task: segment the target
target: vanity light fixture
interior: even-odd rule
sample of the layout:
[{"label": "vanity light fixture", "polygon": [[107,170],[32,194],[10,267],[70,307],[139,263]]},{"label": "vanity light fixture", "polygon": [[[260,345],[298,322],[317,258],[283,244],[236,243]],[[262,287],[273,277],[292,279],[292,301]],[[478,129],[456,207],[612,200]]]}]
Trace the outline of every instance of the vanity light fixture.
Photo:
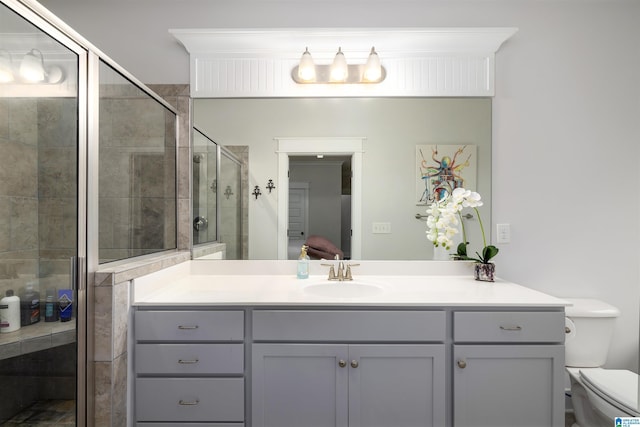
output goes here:
[{"label": "vanity light fixture", "polygon": [[9,51],[2,49],[0,52],[0,83],[8,83],[14,80],[12,61],[11,55]]},{"label": "vanity light fixture", "polygon": [[366,64],[348,64],[340,46],[331,64],[319,65],[315,64],[307,47],[302,56],[298,65],[292,71],[292,79],[299,84],[348,84],[371,83],[380,83],[386,78],[386,72],[374,47],[371,48]]},{"label": "vanity light fixture", "polygon": [[274,184],[272,179],[269,179],[267,184],[266,187],[269,191],[270,194],[274,188],[276,188],[275,184]]},{"label": "vanity light fixture", "polygon": [[25,54],[20,64],[19,72],[20,76],[24,81],[32,83],[45,83],[56,84],[62,82],[64,79],[64,74],[62,70],[59,66],[55,65],[50,66],[48,70],[45,70],[43,55],[41,51],[37,49],[32,49]]}]

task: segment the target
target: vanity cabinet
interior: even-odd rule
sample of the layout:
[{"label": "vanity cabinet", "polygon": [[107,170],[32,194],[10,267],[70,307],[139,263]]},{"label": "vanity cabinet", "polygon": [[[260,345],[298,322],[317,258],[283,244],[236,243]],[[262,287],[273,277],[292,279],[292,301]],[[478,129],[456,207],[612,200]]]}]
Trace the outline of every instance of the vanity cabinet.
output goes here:
[{"label": "vanity cabinet", "polygon": [[325,308],[275,307],[198,307],[191,310],[178,310],[159,305],[135,309],[133,370],[135,374],[134,411],[137,427],[243,427],[428,427],[564,427],[564,312],[560,309],[491,307],[475,309],[468,307],[348,307],[337,305]]},{"label": "vanity cabinet", "polygon": [[453,426],[458,427],[520,427],[543,426],[564,427],[564,344],[564,316],[562,312],[454,312],[453,377]]},{"label": "vanity cabinet", "polygon": [[135,415],[137,427],[172,427],[185,425],[214,427],[243,426],[245,415],[244,398],[245,394],[244,379],[244,312],[240,310],[232,311],[187,311],[137,310],[135,314],[135,340],[134,359],[135,381]]},{"label": "vanity cabinet", "polygon": [[317,426],[363,427],[374,426],[413,427],[445,425],[446,378],[445,345],[446,316],[443,311],[285,311],[254,311],[253,316],[252,375],[252,426],[257,427],[294,427]]}]

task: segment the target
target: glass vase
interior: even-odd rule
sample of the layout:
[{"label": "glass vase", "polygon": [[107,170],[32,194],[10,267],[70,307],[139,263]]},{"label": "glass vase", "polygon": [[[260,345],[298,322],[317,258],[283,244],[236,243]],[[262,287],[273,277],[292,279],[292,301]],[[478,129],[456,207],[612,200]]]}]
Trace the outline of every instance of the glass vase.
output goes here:
[{"label": "glass vase", "polygon": [[481,281],[494,282],[495,274],[495,263],[476,263],[474,266],[474,274],[475,280]]}]

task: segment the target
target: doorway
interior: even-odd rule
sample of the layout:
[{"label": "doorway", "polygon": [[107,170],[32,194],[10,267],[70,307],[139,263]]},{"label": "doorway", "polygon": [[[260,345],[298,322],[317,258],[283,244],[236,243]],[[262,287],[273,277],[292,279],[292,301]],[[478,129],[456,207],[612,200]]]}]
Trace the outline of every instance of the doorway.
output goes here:
[{"label": "doorway", "polygon": [[[280,184],[280,192],[278,200],[278,259],[289,259],[289,208],[290,160],[292,156],[342,156],[351,158],[351,170],[350,195],[347,203],[351,212],[350,241],[350,259],[361,259],[361,240],[362,172],[363,143],[366,138],[356,137],[354,138],[275,138],[277,142],[278,166],[278,180]],[[340,227],[334,227],[325,229],[329,233],[337,230],[338,236],[335,240],[340,241],[342,240]],[[343,200],[338,199],[338,217],[337,222],[342,223],[341,215]]]}]

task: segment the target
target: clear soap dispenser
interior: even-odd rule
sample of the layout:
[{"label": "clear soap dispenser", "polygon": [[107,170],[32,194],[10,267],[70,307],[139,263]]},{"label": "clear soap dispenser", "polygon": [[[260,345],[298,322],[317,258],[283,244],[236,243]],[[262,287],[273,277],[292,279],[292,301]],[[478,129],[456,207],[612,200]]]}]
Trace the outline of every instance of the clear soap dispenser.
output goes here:
[{"label": "clear soap dispenser", "polygon": [[307,251],[308,247],[304,244],[301,249],[300,255],[298,259],[297,268],[297,279],[307,279],[309,276],[309,263],[310,259],[308,255],[307,256]]}]

